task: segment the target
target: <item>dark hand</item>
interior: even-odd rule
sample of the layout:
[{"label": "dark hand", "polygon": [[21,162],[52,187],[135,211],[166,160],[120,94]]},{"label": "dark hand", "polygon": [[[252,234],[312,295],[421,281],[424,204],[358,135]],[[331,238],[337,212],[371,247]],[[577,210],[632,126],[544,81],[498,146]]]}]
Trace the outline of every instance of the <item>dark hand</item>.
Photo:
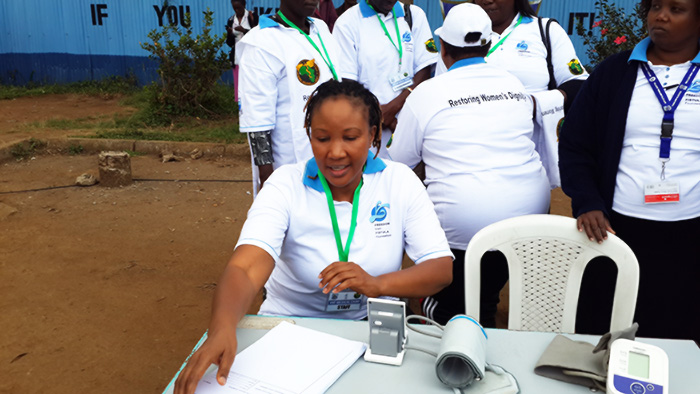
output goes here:
[{"label": "dark hand", "polygon": [[381,106],[383,121],[382,128],[388,128],[392,131],[394,131],[397,123],[396,114],[400,111],[402,107],[402,103],[398,103],[396,99],[388,103]]},{"label": "dark hand", "polygon": [[612,229],[608,220],[605,216],[602,211],[598,210],[593,210],[580,215],[577,219],[577,229],[582,232],[585,231],[588,238],[593,241],[601,243],[608,238],[607,231],[615,235],[615,231]]},{"label": "dark hand", "polygon": [[234,360],[237,348],[237,342],[235,328],[231,330],[223,330],[216,334],[209,336],[202,346],[193,354],[187,362],[187,364],[178,377],[174,389],[174,394],[193,394],[198,384],[205,372],[211,364],[217,364],[219,367],[217,374],[217,382],[223,386],[226,382],[229,372]]},{"label": "dark hand", "polygon": [[240,26],[236,26],[235,29],[237,31],[245,33],[246,31],[246,29],[239,25]]},{"label": "dark hand", "polygon": [[349,288],[358,293],[371,297],[377,297],[381,295],[381,284],[379,279],[370,275],[358,265],[352,262],[334,262],[325,268],[319,275],[320,282],[318,287],[326,294],[332,291],[336,293]]}]

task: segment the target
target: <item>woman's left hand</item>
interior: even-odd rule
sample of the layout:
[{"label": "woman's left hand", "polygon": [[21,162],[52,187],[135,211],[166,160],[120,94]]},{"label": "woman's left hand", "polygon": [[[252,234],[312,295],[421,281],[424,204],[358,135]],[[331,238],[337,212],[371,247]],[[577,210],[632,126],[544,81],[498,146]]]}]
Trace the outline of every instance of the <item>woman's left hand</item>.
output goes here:
[{"label": "woman's left hand", "polygon": [[336,293],[349,288],[358,293],[371,297],[376,297],[381,296],[381,279],[370,275],[358,265],[352,262],[334,262],[326,267],[319,275],[320,282],[318,287],[323,289],[323,293],[327,294],[332,291]]}]

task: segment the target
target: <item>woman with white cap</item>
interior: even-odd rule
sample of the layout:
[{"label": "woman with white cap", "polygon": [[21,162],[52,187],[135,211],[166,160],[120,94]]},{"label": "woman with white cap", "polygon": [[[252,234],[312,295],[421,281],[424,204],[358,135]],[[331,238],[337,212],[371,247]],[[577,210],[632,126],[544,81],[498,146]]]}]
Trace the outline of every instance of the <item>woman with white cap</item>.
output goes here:
[{"label": "woman with white cap", "polygon": [[[389,149],[392,159],[413,167],[423,160],[425,165],[427,191],[433,203],[455,258],[452,284],[423,302],[423,311],[427,316],[444,323],[456,314],[464,313],[464,255],[468,244],[476,232],[487,225],[508,218],[525,214],[546,213],[550,202],[549,182],[533,142],[532,101],[525,87],[515,76],[488,63],[484,59],[491,45],[491,20],[481,8],[465,2],[452,8],[442,27],[434,32],[440,37],[441,57],[449,71],[422,83],[408,98],[400,115],[393,142]],[[482,305],[481,323],[492,327],[495,305]],[[488,281],[494,277],[486,271],[482,277]]]}]

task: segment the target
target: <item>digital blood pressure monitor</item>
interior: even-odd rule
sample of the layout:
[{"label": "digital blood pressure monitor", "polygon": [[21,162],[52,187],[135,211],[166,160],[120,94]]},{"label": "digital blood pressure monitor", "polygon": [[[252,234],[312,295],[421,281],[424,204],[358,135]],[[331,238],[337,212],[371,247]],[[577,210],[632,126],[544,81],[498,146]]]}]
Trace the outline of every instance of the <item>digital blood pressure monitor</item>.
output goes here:
[{"label": "digital blood pressure monitor", "polygon": [[611,347],[607,380],[607,394],[669,394],[669,362],[666,353],[661,349],[655,346],[625,339],[619,339],[614,341]]}]

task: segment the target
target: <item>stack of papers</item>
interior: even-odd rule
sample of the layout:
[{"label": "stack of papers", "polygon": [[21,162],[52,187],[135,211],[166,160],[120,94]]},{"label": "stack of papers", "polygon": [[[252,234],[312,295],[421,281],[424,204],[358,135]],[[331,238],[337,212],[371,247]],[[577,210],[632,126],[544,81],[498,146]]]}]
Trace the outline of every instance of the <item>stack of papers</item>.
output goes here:
[{"label": "stack of papers", "polygon": [[200,394],[247,393],[303,394],[324,393],[366,350],[366,343],[349,340],[288,323],[282,322],[257,341],[238,354],[230,371],[227,382],[223,387],[216,382],[216,369],[207,372],[199,383],[195,393]]}]

